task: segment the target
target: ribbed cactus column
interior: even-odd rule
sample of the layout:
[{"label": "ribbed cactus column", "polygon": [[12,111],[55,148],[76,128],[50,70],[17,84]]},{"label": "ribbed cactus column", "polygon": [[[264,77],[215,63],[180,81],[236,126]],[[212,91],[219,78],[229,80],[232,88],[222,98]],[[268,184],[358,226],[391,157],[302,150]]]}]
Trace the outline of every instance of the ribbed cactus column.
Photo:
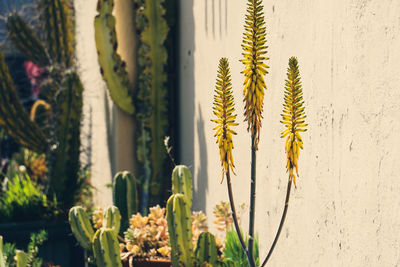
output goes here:
[{"label": "ribbed cactus column", "polygon": [[119,245],[116,234],[112,229],[106,228],[101,228],[95,233],[93,240],[93,253],[96,261],[97,267],[122,267],[120,256],[120,250]]},{"label": "ribbed cactus column", "polygon": [[71,229],[75,237],[82,247],[87,250],[91,250],[92,246],[92,242],[94,234],[94,232],[89,220],[89,218],[85,210],[80,206],[76,206],[72,208],[71,208],[69,212],[69,221]]},{"label": "ribbed cactus column", "polygon": [[167,203],[167,213],[168,229],[170,238],[171,246],[171,258],[173,266],[181,266],[180,262],[186,266],[193,266],[194,260],[192,237],[191,212],[189,202],[186,197],[182,194],[173,194],[169,199]]},{"label": "ribbed cactus column", "polygon": [[118,207],[121,213],[121,232],[125,231],[129,225],[129,219],[134,213],[138,212],[138,203],[137,188],[137,184],[136,180],[132,174],[126,171],[120,172],[115,175],[113,182],[113,199],[114,205]]},{"label": "ribbed cactus column", "polygon": [[198,266],[200,266],[205,262],[210,264],[213,266],[217,266],[218,261],[217,256],[218,258],[218,251],[214,235],[208,232],[204,232],[202,233],[201,233],[198,239],[195,252],[195,256]]}]

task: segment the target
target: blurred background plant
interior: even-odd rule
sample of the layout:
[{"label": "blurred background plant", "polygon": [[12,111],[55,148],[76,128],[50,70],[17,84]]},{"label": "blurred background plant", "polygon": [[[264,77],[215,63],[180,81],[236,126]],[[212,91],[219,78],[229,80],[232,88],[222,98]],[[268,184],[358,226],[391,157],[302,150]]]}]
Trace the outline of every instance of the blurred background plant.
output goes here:
[{"label": "blurred background plant", "polygon": [[47,195],[47,199],[57,199],[56,204],[65,211],[75,203],[91,205],[85,199],[91,195],[91,188],[89,184],[90,173],[89,168],[80,166],[80,130],[82,114],[82,97],[83,87],[78,76],[75,62],[73,4],[70,0],[1,0],[0,5],[0,81],[0,124],[3,130],[0,151],[2,159],[2,179],[13,178],[20,166],[24,166],[34,185],[40,187],[41,193]]},{"label": "blurred background plant", "polygon": [[39,247],[47,240],[47,233],[44,229],[39,232],[31,234],[29,243],[26,251],[17,250],[15,244],[9,243],[5,243],[3,246],[3,241],[0,235],[0,266],[13,267],[41,267],[43,263],[43,260],[37,256],[39,251]]},{"label": "blurred background plant", "polygon": [[43,190],[43,186],[32,180],[30,178],[21,164],[20,169],[10,179],[6,178],[3,183],[2,189],[0,192],[0,222],[16,222],[42,220],[56,220],[62,216],[62,211],[59,207],[56,198],[48,198]]}]

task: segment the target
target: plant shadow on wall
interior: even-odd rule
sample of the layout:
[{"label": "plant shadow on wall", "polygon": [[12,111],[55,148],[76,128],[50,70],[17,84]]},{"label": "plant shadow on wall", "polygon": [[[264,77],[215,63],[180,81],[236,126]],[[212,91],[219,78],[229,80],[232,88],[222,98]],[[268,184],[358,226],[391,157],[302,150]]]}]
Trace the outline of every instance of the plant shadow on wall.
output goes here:
[{"label": "plant shadow on wall", "polygon": [[[213,121],[218,125],[214,128],[220,155],[222,171],[222,179],[226,178],[229,199],[236,232],[241,246],[247,257],[249,266],[254,267],[260,265],[256,262],[255,253],[255,215],[256,193],[256,161],[263,115],[264,96],[267,88],[264,77],[268,72],[267,58],[266,31],[262,0],[248,0],[242,45],[243,57],[240,61],[244,64],[243,96],[245,105],[244,116],[248,126],[247,129],[251,136],[251,162],[250,185],[250,200],[248,244],[243,237],[243,233],[239,225],[235,207],[231,182],[231,172],[234,173],[235,166],[233,159],[233,137],[237,133],[232,129],[239,124],[235,122],[236,118],[229,65],[227,57],[220,59],[217,77],[213,111],[216,117]],[[285,149],[287,158],[286,167],[288,174],[288,182],[282,217],[275,237],[266,257],[260,266],[265,266],[270,258],[279,238],[287,214],[292,183],[296,186],[296,177],[298,177],[298,160],[300,151],[303,147],[303,142],[300,133],[306,131],[304,104],[298,62],[296,57],[290,57],[287,72],[287,78],[285,82],[285,88],[282,118],[281,122],[285,128],[280,137],[286,138]]]},{"label": "plant shadow on wall", "polygon": [[197,125],[198,143],[199,147],[200,165],[197,169],[196,190],[194,196],[195,210],[204,210],[206,204],[205,202],[206,198],[206,194],[208,190],[208,173],[207,175],[208,165],[207,148],[205,132],[204,126],[205,126],[200,105],[199,104],[198,111],[199,117],[197,121]]}]

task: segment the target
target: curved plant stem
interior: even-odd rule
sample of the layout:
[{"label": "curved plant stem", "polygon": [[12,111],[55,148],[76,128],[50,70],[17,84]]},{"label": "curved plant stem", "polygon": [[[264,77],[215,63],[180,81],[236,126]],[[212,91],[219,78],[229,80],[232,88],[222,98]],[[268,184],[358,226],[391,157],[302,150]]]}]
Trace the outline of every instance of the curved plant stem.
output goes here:
[{"label": "curved plant stem", "polygon": [[268,253],[268,254],[262,264],[261,267],[265,266],[265,265],[268,261],[275,247],[278,240],[285,221],[286,216],[289,204],[290,193],[291,189],[292,180],[291,177],[289,177],[287,189],[286,199],[285,200],[284,209],[280,223],[279,227],[272,245]]},{"label": "curved plant stem", "polygon": [[257,148],[256,139],[256,130],[253,130],[252,135],[252,142],[251,169],[251,181],[250,204],[249,227],[249,239],[248,248],[249,254],[248,259],[249,257],[249,263],[250,267],[255,267],[254,250],[254,235],[255,215],[255,211],[256,189],[256,152]]},{"label": "curved plant stem", "polygon": [[231,210],[232,212],[232,216],[235,228],[236,231],[241,245],[247,256],[249,259],[249,254],[245,243],[243,239],[243,236],[240,229],[237,217],[237,215],[234,202],[233,195],[231,180],[230,175],[230,171],[228,167],[226,174],[226,176],[228,191],[229,198]]}]

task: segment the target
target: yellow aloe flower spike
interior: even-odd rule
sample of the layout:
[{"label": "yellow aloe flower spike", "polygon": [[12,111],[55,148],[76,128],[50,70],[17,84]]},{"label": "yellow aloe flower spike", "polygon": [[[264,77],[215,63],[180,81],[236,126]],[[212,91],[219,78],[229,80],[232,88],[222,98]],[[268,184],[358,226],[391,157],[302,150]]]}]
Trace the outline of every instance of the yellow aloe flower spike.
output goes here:
[{"label": "yellow aloe flower spike", "polygon": [[263,108],[264,94],[266,87],[264,79],[264,75],[268,73],[267,69],[270,68],[263,62],[269,59],[269,58],[265,56],[267,47],[266,44],[266,30],[265,26],[262,2],[261,0],[248,0],[247,13],[245,19],[245,31],[242,44],[244,58],[240,61],[245,65],[245,69],[241,72],[245,75],[244,84],[244,90],[243,90],[245,106],[245,119],[248,123],[248,131],[251,130],[255,143],[255,148],[257,148],[259,140]]},{"label": "yellow aloe flower spike", "polygon": [[[296,187],[296,176],[298,176],[298,160],[300,149],[303,149],[303,142],[299,132],[305,132],[307,124],[305,122],[306,115],[305,114],[303,105],[304,103],[297,58],[291,57],[289,60],[289,65],[285,87],[283,110],[282,119],[281,123],[285,125],[286,129],[282,132],[281,136],[282,138],[286,137],[285,150],[287,157],[287,170],[289,173],[289,177],[293,182]],[[294,168],[296,171],[296,175],[293,173]]]},{"label": "yellow aloe flower spike", "polygon": [[224,175],[229,171],[229,167],[234,174],[234,165],[232,153],[233,146],[232,135],[236,135],[236,132],[231,129],[232,126],[236,126],[238,125],[235,121],[237,115],[234,112],[234,101],[232,91],[231,79],[228,60],[225,58],[220,58],[216,84],[213,112],[218,118],[211,121],[218,124],[214,129],[216,132],[214,136],[217,137],[217,141],[219,148],[222,170],[223,170],[222,177],[222,182]]}]

